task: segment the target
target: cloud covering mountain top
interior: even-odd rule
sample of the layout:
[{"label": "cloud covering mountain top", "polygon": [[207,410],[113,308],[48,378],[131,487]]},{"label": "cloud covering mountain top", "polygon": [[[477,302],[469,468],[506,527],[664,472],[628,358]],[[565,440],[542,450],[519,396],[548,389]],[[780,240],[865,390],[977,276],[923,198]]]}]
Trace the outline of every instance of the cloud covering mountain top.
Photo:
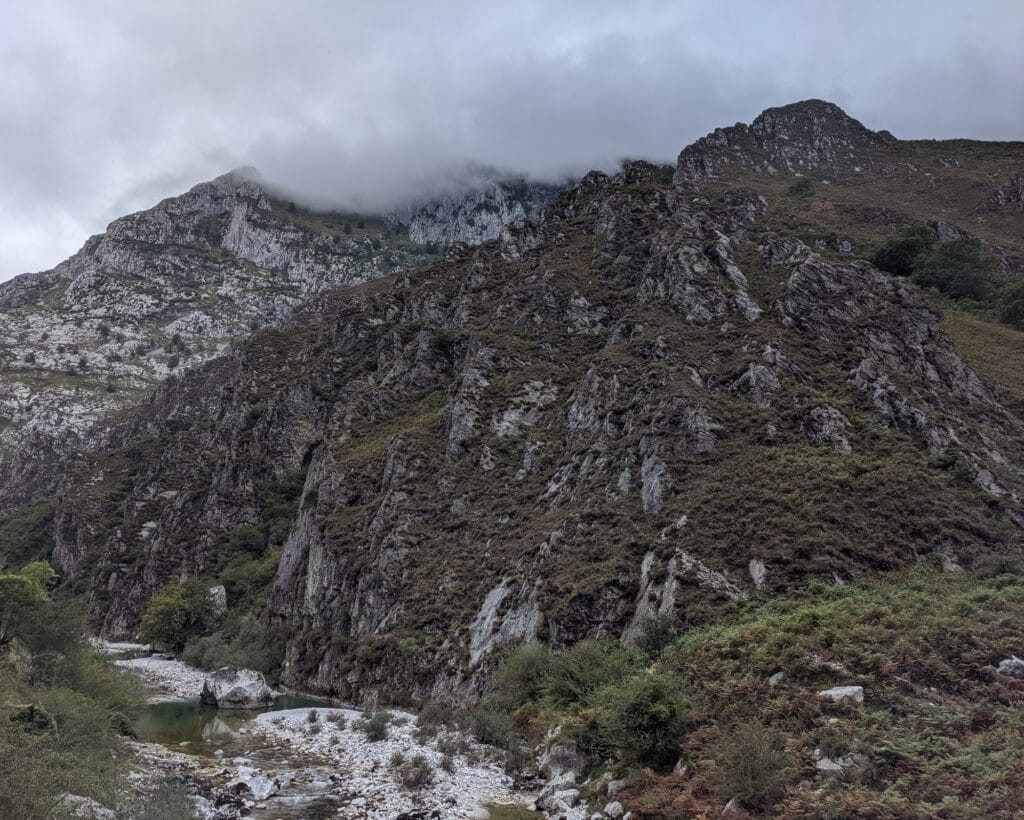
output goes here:
[{"label": "cloud covering mountain top", "polygon": [[751,119],[763,108],[809,97],[832,99],[871,128],[887,128],[900,137],[1021,138],[1024,134],[1024,55],[1019,46],[1024,6],[1014,0],[981,0],[968,6],[952,2],[778,2],[539,2],[311,2],[284,4],[253,0],[186,1],[163,4],[53,0],[11,7],[0,37],[0,116],[5,126],[0,158],[0,278],[53,265],[112,219],[239,165],[257,166],[262,176],[308,206],[382,209],[434,191],[456,170],[473,163],[546,179],[611,165],[624,156],[671,161],[682,146],[717,126]]}]

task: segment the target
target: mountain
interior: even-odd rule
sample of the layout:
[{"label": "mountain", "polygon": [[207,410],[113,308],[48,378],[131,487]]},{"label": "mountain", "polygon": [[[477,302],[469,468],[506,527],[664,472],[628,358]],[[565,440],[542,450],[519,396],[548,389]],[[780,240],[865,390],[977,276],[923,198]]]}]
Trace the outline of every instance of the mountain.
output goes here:
[{"label": "mountain", "polygon": [[116,220],[104,234],[91,238],[79,252],[49,272],[21,276],[0,286],[0,468],[10,480],[0,482],[0,508],[25,497],[28,464],[37,477],[50,461],[39,454],[63,450],[102,416],[133,404],[145,390],[167,378],[223,354],[234,341],[261,327],[278,322],[300,303],[332,286],[357,282],[424,263],[451,242],[477,242],[496,236],[500,225],[523,217],[555,192],[551,187],[500,177],[478,180],[481,189],[417,205],[407,212],[376,216],[312,213],[269,195],[252,170],[241,170],[200,185],[149,210]]},{"label": "mountain", "polygon": [[[92,431],[90,444],[68,469],[56,502],[55,564],[92,590],[94,610],[106,634],[130,635],[151,596],[169,581],[221,570],[242,538],[262,557],[274,555],[266,601],[274,623],[287,626],[288,684],[359,696],[384,684],[423,694],[465,697],[480,683],[480,662],[497,646],[538,636],[558,646],[609,633],[628,638],[649,610],[677,612],[699,620],[721,603],[784,590],[811,577],[844,581],[932,556],[950,565],[968,565],[982,552],[1020,549],[1024,436],[1020,397],[971,368],[942,329],[940,316],[908,280],[883,274],[865,262],[832,260],[776,226],[766,197],[733,187],[710,198],[678,176],[693,164],[693,148],[683,151],[673,184],[662,169],[636,162],[614,178],[594,172],[500,240],[400,276],[331,291],[224,357],[160,387],[136,408]],[[758,119],[786,125],[790,156],[821,157],[821,105],[811,103],[802,126],[792,114]],[[289,502],[276,537],[251,533],[265,523],[269,501],[287,491]],[[840,118],[847,151],[878,148],[878,138]],[[358,661],[373,646],[373,665]]]},{"label": "mountain", "polygon": [[[54,492],[0,519],[0,543],[21,561],[48,556],[71,590],[88,597],[94,627],[106,636],[132,636],[155,594],[191,577],[225,586],[229,611],[217,631],[189,639],[187,656],[205,665],[242,664],[279,674],[283,685],[369,703],[477,702],[531,739],[552,782],[544,805],[567,816],[565,771],[600,773],[609,759],[634,774],[618,788],[625,802],[671,816],[711,816],[732,796],[756,815],[934,817],[954,786],[977,816],[1012,816],[1015,759],[1001,755],[1019,727],[1019,687],[1010,656],[1022,648],[1024,499],[1024,332],[994,320],[1020,286],[1022,250],[1016,179],[1024,162],[1022,143],[909,142],[868,130],[830,103],[810,101],[767,111],[750,125],[721,130],[684,149],[674,169],[636,161],[614,175],[593,172],[477,247],[457,244],[422,267],[324,291],[279,320],[94,424],[63,460]],[[909,275],[894,275],[868,260],[917,241]],[[672,737],[641,759],[639,722]],[[776,779],[767,784],[728,777],[751,761]],[[954,287],[976,272],[989,289],[961,298]],[[678,629],[648,654],[652,623]],[[446,226],[470,224],[441,204],[430,211]]]}]

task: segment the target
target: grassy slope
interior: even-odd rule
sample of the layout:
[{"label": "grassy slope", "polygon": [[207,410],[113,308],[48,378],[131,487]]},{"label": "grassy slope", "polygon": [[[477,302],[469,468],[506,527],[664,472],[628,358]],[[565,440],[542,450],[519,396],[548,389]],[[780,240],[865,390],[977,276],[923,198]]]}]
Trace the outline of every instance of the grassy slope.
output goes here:
[{"label": "grassy slope", "polygon": [[[763,785],[744,801],[751,816],[913,818],[1015,817],[1022,804],[1018,789],[1024,770],[1024,683],[995,673],[995,663],[1024,648],[1024,581],[1017,566],[1014,572],[989,576],[942,573],[920,569],[868,583],[811,590],[800,596],[753,602],[726,622],[686,632],[650,670],[667,674],[694,706],[680,753],[688,768],[682,775],[658,773],[643,768],[613,767],[614,775],[627,777],[628,787],[616,798],[644,818],[715,817],[743,781],[777,782],[775,790]],[[756,763],[758,747],[741,747],[742,768],[724,751],[744,736],[736,727],[764,725],[766,743],[784,754],[786,764],[769,779]],[[552,711],[541,704],[520,709],[519,718],[572,729],[592,719],[592,709]],[[821,774],[814,768],[816,748],[835,758],[853,753],[864,756],[841,777]],[[817,692],[836,685],[861,685],[866,695],[863,706],[839,706],[817,696]],[[585,792],[596,806],[604,805],[594,779]],[[786,677],[774,688],[767,679],[779,671]]]}]

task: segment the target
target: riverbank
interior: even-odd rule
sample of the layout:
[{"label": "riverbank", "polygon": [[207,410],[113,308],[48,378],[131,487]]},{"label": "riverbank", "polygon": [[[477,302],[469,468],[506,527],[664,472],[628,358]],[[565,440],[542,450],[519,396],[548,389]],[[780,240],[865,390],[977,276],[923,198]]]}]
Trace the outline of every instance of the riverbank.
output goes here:
[{"label": "riverbank", "polygon": [[[388,712],[386,737],[372,741],[360,726],[367,716],[361,711],[324,704],[255,713],[223,713],[197,704],[205,673],[174,658],[151,656],[115,659],[114,664],[132,672],[152,691],[151,708],[159,716],[160,730],[142,730],[135,750],[144,767],[187,784],[200,817],[217,820],[246,816],[258,818],[342,817],[357,820],[390,820],[407,813],[414,817],[487,818],[486,804],[526,805],[530,797],[516,793],[494,750],[472,741],[461,733],[440,729],[431,737],[417,730],[417,716],[399,711]],[[146,651],[138,644],[99,644],[104,651],[116,654]],[[410,766],[416,766],[416,777],[409,777]]]}]

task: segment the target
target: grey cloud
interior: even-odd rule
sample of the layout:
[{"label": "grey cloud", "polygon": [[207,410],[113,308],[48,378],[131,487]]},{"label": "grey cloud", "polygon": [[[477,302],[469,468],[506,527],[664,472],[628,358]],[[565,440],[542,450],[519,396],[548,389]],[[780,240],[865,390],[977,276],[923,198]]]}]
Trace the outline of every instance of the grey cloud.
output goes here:
[{"label": "grey cloud", "polygon": [[717,126],[749,120],[765,107],[814,96],[831,98],[873,128],[887,128],[902,137],[1020,138],[1024,132],[1024,53],[1019,46],[1024,6],[1016,0],[822,3],[810,0],[610,3],[599,0],[492,2],[310,2],[287,4],[258,0],[185,1],[161,4],[49,0],[9,7],[0,37],[0,121],[4,125],[0,170],[0,278],[54,265],[110,220],[238,165],[252,165],[289,195],[310,205],[381,208],[455,181],[468,162],[550,179],[612,164],[624,155],[670,162],[682,146]]}]

